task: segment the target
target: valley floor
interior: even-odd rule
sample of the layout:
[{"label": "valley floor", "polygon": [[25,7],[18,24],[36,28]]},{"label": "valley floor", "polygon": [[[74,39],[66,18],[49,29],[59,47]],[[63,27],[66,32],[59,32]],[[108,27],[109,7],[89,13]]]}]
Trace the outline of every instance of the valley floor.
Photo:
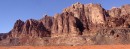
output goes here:
[{"label": "valley floor", "polygon": [[0,46],[0,49],[129,49],[130,47],[130,45],[93,45],[89,46]]}]

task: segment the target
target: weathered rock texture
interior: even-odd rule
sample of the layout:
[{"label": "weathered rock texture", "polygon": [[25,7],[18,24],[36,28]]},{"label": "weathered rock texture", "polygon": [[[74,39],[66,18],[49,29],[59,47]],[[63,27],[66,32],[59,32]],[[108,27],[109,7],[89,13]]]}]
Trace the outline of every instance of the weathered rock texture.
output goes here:
[{"label": "weathered rock texture", "polygon": [[130,5],[125,5],[119,8],[115,8],[115,7],[109,10],[105,10],[100,4],[86,4],[76,3],[69,7],[64,9],[62,13],[58,14],[55,14],[54,17],[53,17],[46,15],[41,19],[40,20],[30,19],[24,22],[25,21],[20,20],[20,19],[16,21],[13,28],[9,33],[5,34],[0,34],[0,45],[68,45],[72,46],[79,45],[96,45],[117,44],[130,44]]},{"label": "weathered rock texture", "polygon": [[73,35],[75,36],[80,34],[82,32],[79,32],[79,29],[76,24],[77,22],[76,23],[76,18],[75,18],[73,13],[69,12],[63,12],[65,13],[55,15],[54,21],[51,32],[52,32],[52,36],[72,36],[70,35],[74,36]]}]

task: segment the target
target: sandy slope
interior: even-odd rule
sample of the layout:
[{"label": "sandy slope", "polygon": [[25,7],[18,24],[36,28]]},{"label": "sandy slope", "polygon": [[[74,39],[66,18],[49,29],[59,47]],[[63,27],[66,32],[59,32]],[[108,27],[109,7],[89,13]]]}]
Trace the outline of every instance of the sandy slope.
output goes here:
[{"label": "sandy slope", "polygon": [[92,46],[6,46],[8,47],[4,46],[0,46],[0,49],[130,49],[130,45],[96,45]]}]

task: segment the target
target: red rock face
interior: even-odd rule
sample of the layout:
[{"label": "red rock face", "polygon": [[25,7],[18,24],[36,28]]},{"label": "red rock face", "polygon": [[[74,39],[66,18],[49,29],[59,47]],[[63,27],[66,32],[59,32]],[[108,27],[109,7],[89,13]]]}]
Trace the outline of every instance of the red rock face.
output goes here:
[{"label": "red rock face", "polygon": [[[51,32],[52,32],[52,37],[54,33],[54,36],[61,36],[63,35],[68,36],[74,34],[78,35],[80,32],[79,33],[79,28],[77,28],[76,22],[77,24],[76,19],[73,14],[74,13],[65,12],[64,13],[55,15],[54,18],[54,20]],[[57,35],[55,35],[55,34],[56,34]],[[58,34],[59,34],[60,35],[58,35]]]},{"label": "red rock face", "polygon": [[76,22],[78,22],[76,24],[80,31],[83,32],[84,29],[88,29],[88,22],[87,24],[88,21],[85,14],[85,7],[83,6],[86,6],[80,3],[75,3],[77,4],[74,4],[71,6],[63,10],[65,11],[62,12],[69,12],[73,13],[75,18],[76,18]]},{"label": "red rock face", "polygon": [[38,37],[45,37],[50,36],[50,32],[48,31],[47,30],[44,26],[42,22],[38,22],[37,20],[31,19],[29,20],[28,20],[24,23],[23,21],[19,20],[17,20],[14,26],[13,30],[11,30],[10,35],[11,33],[11,37],[15,37],[16,38],[21,37],[21,38],[25,36]]},{"label": "red rock face", "polygon": [[51,26],[53,25],[53,17],[45,15],[44,18],[40,19],[40,22],[42,22],[46,29],[49,31],[51,30]]},{"label": "red rock face", "polygon": [[[63,45],[85,45],[102,44],[127,44],[129,43],[129,39],[130,33],[129,35],[130,21],[130,5],[125,5],[120,8],[113,8],[110,10],[106,10],[99,4],[86,4],[76,3],[69,7],[64,9],[62,13],[61,14],[57,14],[53,17],[46,15],[41,19],[40,20],[30,19],[25,22],[24,22],[21,20],[17,20],[15,24],[14,25],[13,29],[7,34],[1,34],[0,37],[0,43],[4,43],[2,41],[6,40],[7,41],[6,44],[11,43],[15,43],[15,41],[17,41],[16,45],[20,44],[18,43],[25,45]],[[25,43],[27,44],[22,44]],[[8,39],[10,40],[7,40]],[[124,40],[125,39],[127,40]],[[102,41],[104,42],[101,42]]]},{"label": "red rock face", "polygon": [[18,33],[22,32],[24,23],[22,20],[17,20],[13,28],[10,33],[11,35],[9,36],[14,37],[16,37],[20,35]]},{"label": "red rock face", "polygon": [[77,26],[78,24],[78,27],[82,33],[85,29],[86,30],[93,29],[99,27],[103,27],[101,26],[105,25],[105,15],[106,15],[105,11],[101,6],[100,4],[85,4],[78,3],[74,4],[71,6],[63,10],[65,11],[62,12],[72,12],[73,13],[75,18],[76,18],[78,22]]},{"label": "red rock face", "polygon": [[111,18],[112,17],[120,17],[121,11],[121,9],[119,8],[113,8],[108,12]]}]

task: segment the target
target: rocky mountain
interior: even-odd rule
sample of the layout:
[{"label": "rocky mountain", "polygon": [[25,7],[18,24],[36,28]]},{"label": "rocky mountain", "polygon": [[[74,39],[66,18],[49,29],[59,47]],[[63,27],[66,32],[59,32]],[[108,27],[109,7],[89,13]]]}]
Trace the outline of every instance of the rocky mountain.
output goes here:
[{"label": "rocky mountain", "polygon": [[121,44],[130,44],[130,6],[129,4],[121,6],[120,8],[113,7],[113,8],[109,10],[105,10],[100,4],[91,4],[93,3],[87,4],[82,4],[77,2],[69,7],[64,9],[62,13],[58,14],[53,15],[55,16],[50,16],[46,15],[42,18],[38,20],[32,19],[30,19],[25,22],[21,20],[20,19],[16,21],[13,28],[9,33],[5,34],[0,34],[0,45],[9,45],[13,46],[22,45],[45,45],[43,46],[50,45],[67,45],[71,46],[80,45],[104,45]]}]

